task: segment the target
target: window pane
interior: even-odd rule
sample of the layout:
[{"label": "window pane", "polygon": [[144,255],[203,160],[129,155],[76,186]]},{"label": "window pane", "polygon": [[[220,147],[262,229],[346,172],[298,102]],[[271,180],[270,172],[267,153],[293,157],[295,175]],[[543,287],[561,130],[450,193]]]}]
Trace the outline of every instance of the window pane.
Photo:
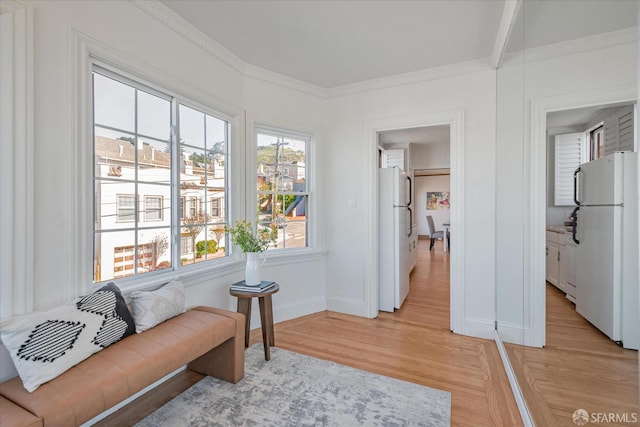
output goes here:
[{"label": "window pane", "polygon": [[124,132],[114,131],[97,126],[94,128],[95,140],[94,144],[95,166],[95,178],[108,177],[111,179],[127,179],[131,180],[135,179],[133,165],[135,153],[135,143],[136,139],[134,135]]},{"label": "window pane", "polygon": [[207,225],[204,223],[199,223],[193,220],[185,220],[180,232],[181,238],[181,265],[192,264],[196,262],[200,262],[206,259],[204,256],[205,250],[205,243],[199,243],[205,241],[207,236]]},{"label": "window pane", "polygon": [[226,154],[226,122],[210,115],[206,115],[206,149],[213,153],[211,154],[218,153]]},{"label": "window pane", "polygon": [[135,184],[130,182],[124,182],[101,180],[95,180],[95,230],[108,230],[133,227],[135,219]]},{"label": "window pane", "polygon": [[199,186],[203,186],[206,184],[205,175],[211,175],[213,170],[212,160],[206,154],[205,150],[190,148],[192,147],[185,147],[183,152],[182,152],[184,168],[183,172],[185,176],[183,180],[192,182]]},{"label": "window pane", "polygon": [[94,119],[96,124],[107,126],[132,132],[135,131],[135,89],[129,86],[112,79],[96,73],[94,73]]},{"label": "window pane", "polygon": [[170,141],[171,118],[170,105],[169,101],[142,91],[138,91],[138,133],[165,141]]},{"label": "window pane", "polygon": [[262,191],[306,191],[306,141],[262,134],[257,134],[257,190]]},{"label": "window pane", "polygon": [[139,138],[137,147],[138,165],[138,180],[149,182],[171,184],[171,163],[170,144],[153,139]]},{"label": "window pane", "polygon": [[[226,158],[228,139],[228,122],[188,107],[182,106],[172,97],[150,93],[147,85],[134,83],[123,77],[127,84],[94,72],[94,210],[95,214],[94,233],[94,280],[99,282],[158,270],[225,256],[227,245],[225,232],[227,190],[226,173]],[[171,134],[174,116],[178,118],[176,131],[179,146],[174,150]],[[180,250],[180,265],[171,265],[172,254]],[[172,151],[180,153],[180,159],[171,159]],[[173,222],[173,208],[177,210],[178,222]],[[173,199],[175,186],[179,188],[177,199]],[[174,242],[177,233],[181,237]]]},{"label": "window pane", "polygon": [[195,110],[180,104],[179,111],[179,142],[185,144],[205,149],[205,130],[204,113]]},{"label": "window pane", "polygon": [[225,231],[226,223],[217,223],[209,226],[209,239],[210,239],[216,242],[217,252],[214,257],[221,257],[226,255],[226,248],[228,247],[227,240],[227,235]]},{"label": "window pane", "polygon": [[138,232],[138,250],[136,255],[137,269],[137,274],[148,272],[171,267],[171,249],[170,245],[171,237],[170,228],[164,228],[162,229],[142,230]]},{"label": "window pane", "polygon": [[309,246],[307,236],[308,224],[306,215],[308,210],[308,194],[299,194],[308,192],[306,168],[307,140],[263,133],[257,133],[257,179],[256,186],[258,191],[257,200],[260,226],[274,227],[278,232],[277,242],[268,249],[283,248],[297,248]]},{"label": "window pane", "polygon": [[94,247],[94,282],[105,281],[128,276],[135,274],[135,231],[120,231],[114,232],[96,233]]}]

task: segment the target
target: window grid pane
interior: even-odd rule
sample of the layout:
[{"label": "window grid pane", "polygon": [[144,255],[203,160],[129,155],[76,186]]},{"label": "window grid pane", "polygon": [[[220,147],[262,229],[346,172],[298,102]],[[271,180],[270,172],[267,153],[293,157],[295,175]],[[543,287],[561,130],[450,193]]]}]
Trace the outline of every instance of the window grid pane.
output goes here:
[{"label": "window grid pane", "polygon": [[[227,256],[226,234],[219,231],[226,226],[226,157],[228,141],[228,122],[192,108],[181,105],[172,97],[155,90],[100,68],[95,68],[93,74],[94,141],[94,283],[165,269],[174,269],[185,264],[184,256],[192,263]],[[186,128],[177,127],[179,161],[172,161],[172,117],[178,117],[178,125],[182,122]],[[180,222],[173,225],[171,210],[174,205]],[[174,185],[179,187],[178,199],[172,203],[173,196],[171,190]],[[172,254],[181,262],[172,266]],[[181,170],[172,173],[173,164]],[[191,236],[199,228],[199,232],[195,237]],[[174,234],[181,238],[173,239]]]},{"label": "window grid pane", "polygon": [[306,166],[308,141],[300,138],[292,138],[272,132],[268,133],[257,132],[257,180],[256,184],[259,225],[267,227],[272,227],[278,230],[278,238],[267,250],[294,248],[303,248],[308,246],[308,201],[309,197]]}]

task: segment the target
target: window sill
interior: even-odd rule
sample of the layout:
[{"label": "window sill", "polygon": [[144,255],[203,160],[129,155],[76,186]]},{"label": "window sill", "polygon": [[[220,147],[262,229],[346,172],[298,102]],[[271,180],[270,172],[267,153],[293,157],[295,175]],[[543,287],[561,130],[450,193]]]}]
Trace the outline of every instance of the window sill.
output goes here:
[{"label": "window sill", "polygon": [[[240,259],[227,259],[213,265],[195,265],[190,268],[163,273],[151,274],[125,281],[121,283],[116,279],[102,282],[98,285],[94,285],[94,290],[110,282],[115,282],[125,295],[134,291],[155,289],[164,284],[172,280],[182,280],[186,288],[193,282],[199,282],[201,278],[215,279],[243,271],[245,266],[245,258]],[[311,262],[323,260],[327,252],[308,248],[306,249],[300,249],[284,250],[273,253],[265,252],[264,259],[265,257],[264,267],[271,267],[304,262]]]},{"label": "window sill", "polygon": [[304,249],[292,249],[290,250],[284,249],[280,251],[271,252],[267,251],[264,255],[266,267],[290,264],[294,263],[318,261],[324,258],[327,252],[315,249],[307,248]]}]

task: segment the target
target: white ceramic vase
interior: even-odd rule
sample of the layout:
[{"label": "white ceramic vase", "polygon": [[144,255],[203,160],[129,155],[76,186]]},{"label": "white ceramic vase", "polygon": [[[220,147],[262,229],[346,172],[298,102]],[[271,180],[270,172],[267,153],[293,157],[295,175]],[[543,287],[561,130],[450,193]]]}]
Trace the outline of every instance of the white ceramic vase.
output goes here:
[{"label": "white ceramic vase", "polygon": [[261,262],[259,258],[260,252],[247,252],[246,255],[245,280],[245,284],[248,286],[258,286],[261,282]]}]

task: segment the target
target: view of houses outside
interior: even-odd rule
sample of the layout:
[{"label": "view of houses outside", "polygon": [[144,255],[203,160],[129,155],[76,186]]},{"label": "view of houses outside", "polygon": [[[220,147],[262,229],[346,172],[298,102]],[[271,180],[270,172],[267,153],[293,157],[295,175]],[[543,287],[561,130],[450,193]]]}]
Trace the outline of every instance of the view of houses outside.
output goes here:
[{"label": "view of houses outside", "polygon": [[[172,173],[171,136],[171,99],[141,89],[96,72],[94,76],[94,201],[94,281],[98,282],[172,267],[173,259],[179,259],[180,266],[226,256],[226,162],[228,125],[225,121],[180,104],[177,109],[178,162],[179,172]],[[173,203],[172,184],[176,179],[174,175],[178,177],[179,198]],[[172,225],[173,204],[177,204],[178,222]],[[179,226],[179,245],[172,245],[172,237]],[[179,256],[173,257],[172,248],[179,248]]]},{"label": "view of houses outside", "polygon": [[306,179],[306,167],[307,141],[303,140],[268,134],[258,132],[257,137],[257,189],[259,222],[261,226],[276,226],[278,230],[278,239],[269,249],[278,248],[296,248],[308,246],[307,235],[308,220],[307,216],[309,196]]}]

